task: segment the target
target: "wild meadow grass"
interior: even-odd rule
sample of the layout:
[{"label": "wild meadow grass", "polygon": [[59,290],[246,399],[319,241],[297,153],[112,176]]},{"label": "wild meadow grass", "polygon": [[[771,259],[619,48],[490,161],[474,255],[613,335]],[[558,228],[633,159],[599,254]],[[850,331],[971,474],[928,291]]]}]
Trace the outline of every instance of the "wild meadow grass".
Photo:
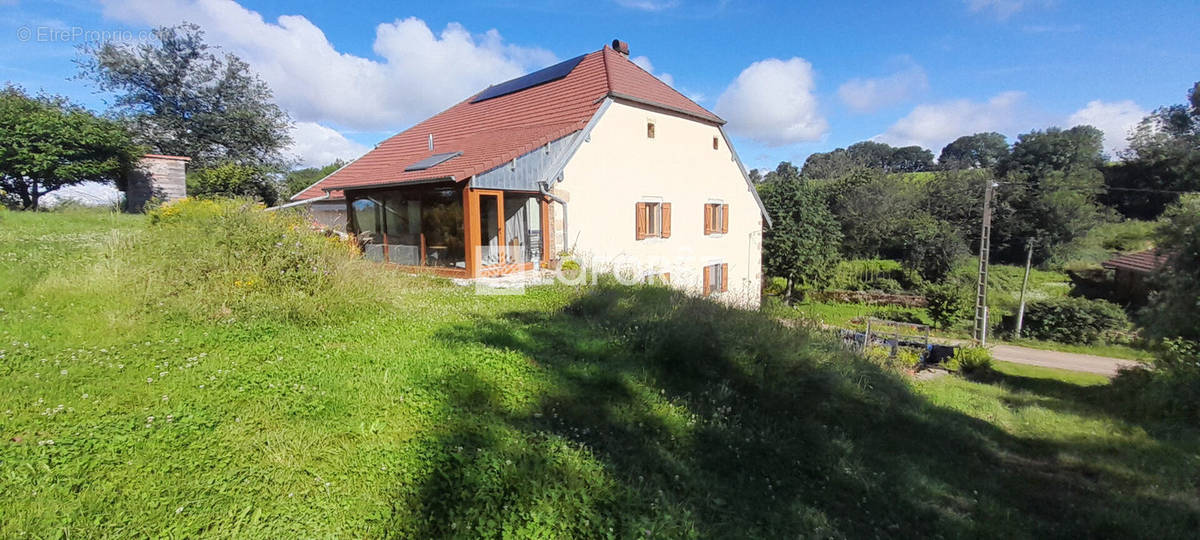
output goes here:
[{"label": "wild meadow grass", "polygon": [[739,311],[657,287],[538,287],[521,296],[481,296],[441,279],[410,276],[356,259],[344,244],[306,231],[294,218],[237,202],[192,202],[152,216],[0,213],[0,467],[0,536],[453,537],[1136,537],[1188,538],[1200,527],[1200,437],[1194,427],[1148,425],[1106,407],[1106,380],[1004,365],[970,380],[954,376],[917,383],[845,351],[826,337],[784,327],[765,314]]}]

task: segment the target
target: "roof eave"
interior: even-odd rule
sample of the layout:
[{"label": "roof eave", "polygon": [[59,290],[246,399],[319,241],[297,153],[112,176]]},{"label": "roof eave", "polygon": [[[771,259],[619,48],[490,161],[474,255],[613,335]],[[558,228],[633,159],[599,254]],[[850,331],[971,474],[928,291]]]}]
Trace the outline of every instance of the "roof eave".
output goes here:
[{"label": "roof eave", "polygon": [[726,122],[722,119],[714,115],[704,115],[691,111],[640,98],[626,94],[611,91],[606,94],[605,98],[611,98],[615,100],[628,102],[643,106],[681,115],[693,119],[719,126],[723,126]]},{"label": "roof eave", "polygon": [[424,178],[419,179],[384,182],[345,186],[330,186],[321,188],[326,192],[335,191],[339,190],[345,192],[387,188],[392,187],[400,187],[410,185],[419,185],[439,183],[452,183],[457,181],[454,175]]}]

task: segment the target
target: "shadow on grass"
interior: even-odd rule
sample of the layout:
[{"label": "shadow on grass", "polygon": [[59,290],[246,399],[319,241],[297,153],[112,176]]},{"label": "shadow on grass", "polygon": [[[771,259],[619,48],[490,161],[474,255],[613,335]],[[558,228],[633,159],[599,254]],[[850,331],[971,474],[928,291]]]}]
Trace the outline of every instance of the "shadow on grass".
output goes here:
[{"label": "shadow on grass", "polygon": [[[429,451],[435,473],[419,488],[419,500],[397,503],[406,512],[421,512],[426,526],[418,536],[663,537],[793,537],[797,536],[900,537],[1169,537],[1189,535],[1200,522],[1187,504],[1111,488],[1103,472],[1058,463],[1059,445],[1016,438],[983,421],[925,402],[893,375],[840,350],[836,344],[785,328],[761,314],[732,310],[660,288],[600,287],[587,291],[560,312],[511,312],[499,318],[472,320],[443,330],[438,337],[468,351],[494,349],[520,352],[545,373],[550,383],[531,410],[511,406],[487,374],[469,368],[446,383],[455,413]],[[1072,401],[1074,389],[1030,381],[1011,381]]]}]

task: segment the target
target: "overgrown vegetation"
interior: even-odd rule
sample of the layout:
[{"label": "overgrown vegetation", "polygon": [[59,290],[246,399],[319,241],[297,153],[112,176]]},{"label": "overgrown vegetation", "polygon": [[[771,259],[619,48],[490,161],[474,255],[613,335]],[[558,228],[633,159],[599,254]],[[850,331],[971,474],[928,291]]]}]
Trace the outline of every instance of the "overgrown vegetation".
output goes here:
[{"label": "overgrown vegetation", "polygon": [[[1106,407],[1106,384],[998,364],[991,379],[972,381],[951,377],[914,384],[815,334],[789,329],[758,313],[738,311],[660,287],[534,288],[521,296],[478,296],[440,280],[405,276],[357,260],[341,245],[243,202],[193,202],[160,210],[156,224],[108,214],[0,214],[0,290],[0,478],[0,536],[548,536],[661,537],[896,536],[990,537],[1189,536],[1200,523],[1195,460],[1200,441],[1193,426],[1169,436]],[[313,260],[330,271],[309,273]]]}]

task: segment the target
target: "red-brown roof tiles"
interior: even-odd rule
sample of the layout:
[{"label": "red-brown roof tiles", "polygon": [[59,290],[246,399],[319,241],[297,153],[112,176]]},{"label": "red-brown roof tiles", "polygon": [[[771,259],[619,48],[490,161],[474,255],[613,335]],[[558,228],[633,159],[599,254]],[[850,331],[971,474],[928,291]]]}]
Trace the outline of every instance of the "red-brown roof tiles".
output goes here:
[{"label": "red-brown roof tiles", "polygon": [[1154,250],[1146,250],[1144,251],[1122,255],[1106,261],[1102,263],[1103,268],[1128,270],[1140,273],[1148,273],[1153,272],[1167,263],[1168,256],[1159,254]]},{"label": "red-brown roof tiles", "polygon": [[[319,196],[327,192],[340,197],[340,189],[446,178],[460,181],[495,168],[538,147],[582,129],[607,97],[684,114],[719,125],[723,121],[631,62],[627,57],[606,46],[602,50],[589,54],[565,77],[509,94],[473,103],[468,99],[386,140],[361,157],[295,196],[292,200],[302,200]],[[434,153],[461,151],[460,156],[423,170],[406,172],[404,168]],[[429,151],[428,140],[432,134],[435,150]]]}]

